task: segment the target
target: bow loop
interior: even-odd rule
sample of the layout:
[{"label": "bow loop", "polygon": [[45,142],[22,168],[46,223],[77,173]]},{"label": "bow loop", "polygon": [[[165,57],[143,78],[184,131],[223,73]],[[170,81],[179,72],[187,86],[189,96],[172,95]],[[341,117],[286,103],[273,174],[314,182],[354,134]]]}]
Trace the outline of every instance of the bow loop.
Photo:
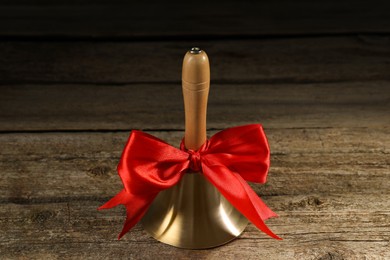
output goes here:
[{"label": "bow loop", "polygon": [[267,139],[260,124],[251,124],[227,129],[219,132],[210,138],[209,142],[210,144],[206,153],[209,160],[224,166],[241,175],[241,177],[247,181],[265,184],[270,164],[270,151]]},{"label": "bow loop", "polygon": [[171,146],[165,142],[153,136],[143,132],[134,130],[131,133],[123,152],[117,169],[126,191],[134,193],[142,192],[152,187],[163,190],[172,186],[178,182],[188,166],[189,162],[187,160],[188,154],[177,149]]},{"label": "bow loop", "polygon": [[125,188],[99,209],[106,209],[122,204],[126,206],[127,216],[124,227],[119,237],[123,235],[133,227],[142,217],[159,192],[177,184],[185,173],[189,170],[196,172],[201,171],[206,179],[213,184],[230,203],[253,223],[258,228],[273,238],[280,239],[265,225],[264,220],[277,216],[260,199],[245,181],[249,181],[261,183],[265,183],[270,161],[269,146],[261,125],[255,124],[226,129],[216,134],[203,144],[197,151],[186,149],[183,138],[180,146],[180,150],[153,136],[139,131],[132,131],[121,157],[118,167],[118,172]]}]

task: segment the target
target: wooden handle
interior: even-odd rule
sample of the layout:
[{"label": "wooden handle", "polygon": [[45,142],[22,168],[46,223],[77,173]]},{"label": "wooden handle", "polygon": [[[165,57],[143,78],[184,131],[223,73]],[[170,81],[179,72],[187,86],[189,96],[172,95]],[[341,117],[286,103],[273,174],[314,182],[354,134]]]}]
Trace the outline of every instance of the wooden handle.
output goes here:
[{"label": "wooden handle", "polygon": [[207,104],[210,82],[210,69],[208,57],[206,53],[198,48],[195,47],[186,53],[183,61],[182,76],[182,88],[184,101],[185,115],[185,147],[188,149],[196,150],[200,148],[200,146],[204,144],[207,138],[206,133],[206,124]]}]

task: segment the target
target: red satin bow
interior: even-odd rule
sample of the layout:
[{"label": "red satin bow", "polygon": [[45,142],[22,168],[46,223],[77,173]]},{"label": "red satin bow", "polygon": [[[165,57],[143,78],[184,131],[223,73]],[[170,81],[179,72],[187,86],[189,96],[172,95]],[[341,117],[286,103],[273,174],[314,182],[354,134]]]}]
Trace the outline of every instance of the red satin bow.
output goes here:
[{"label": "red satin bow", "polygon": [[229,202],[259,229],[275,239],[281,239],[276,235],[265,225],[264,220],[278,216],[270,210],[245,181],[265,183],[270,163],[270,155],[268,143],[261,125],[253,124],[226,129],[216,134],[196,151],[185,149],[183,142],[181,143],[180,150],[153,136],[139,131],[132,131],[124,150],[118,167],[118,171],[124,186],[123,190],[98,209],[107,209],[121,204],[125,205],[127,212],[127,217],[122,231],[119,235],[119,239],[132,228],[143,216],[159,192],[176,185],[188,170],[201,171],[204,177],[214,185]]}]

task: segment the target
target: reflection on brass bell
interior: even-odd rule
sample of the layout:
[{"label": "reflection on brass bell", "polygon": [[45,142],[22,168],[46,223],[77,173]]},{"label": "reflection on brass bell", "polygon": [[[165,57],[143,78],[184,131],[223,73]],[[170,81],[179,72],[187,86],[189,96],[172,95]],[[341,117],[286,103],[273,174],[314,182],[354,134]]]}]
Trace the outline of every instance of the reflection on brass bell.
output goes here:
[{"label": "reflection on brass bell", "polygon": [[[238,212],[220,193],[216,188],[203,177],[201,173],[187,173],[176,186],[161,192],[154,201],[142,220],[143,225],[145,230],[156,239],[164,243],[181,248],[196,249],[201,249],[215,247],[226,243],[241,235],[248,223],[247,219]],[[182,78],[182,88],[184,100],[185,114],[185,145],[187,149],[197,150],[206,140],[206,122],[207,104],[210,82],[210,68],[207,54],[201,49],[195,47],[186,53],[183,61]]]}]

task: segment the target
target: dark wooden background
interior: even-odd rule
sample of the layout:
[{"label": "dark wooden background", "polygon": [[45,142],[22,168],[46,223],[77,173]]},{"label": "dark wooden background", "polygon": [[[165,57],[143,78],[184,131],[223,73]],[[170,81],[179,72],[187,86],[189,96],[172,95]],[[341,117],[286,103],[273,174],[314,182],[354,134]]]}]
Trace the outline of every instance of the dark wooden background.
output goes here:
[{"label": "dark wooden background", "polygon": [[[179,4],[144,1],[134,3],[122,0],[107,1],[93,0],[51,1],[4,0],[0,4],[0,258],[9,259],[249,259],[390,259],[390,9],[388,1],[213,1],[183,2]],[[138,225],[120,241],[115,240],[124,222],[125,210],[120,207],[100,213],[95,209],[122,188],[115,169],[131,128],[145,130],[177,146],[183,134],[184,120],[180,81],[182,59],[187,49],[198,45],[206,50],[210,58],[212,78],[208,114],[209,135],[223,128],[249,123],[262,123],[269,138],[272,153],[269,180],[266,185],[252,185],[255,190],[280,217],[267,222],[272,230],[283,237],[283,241],[272,240],[250,225],[240,238],[224,246],[209,250],[183,250],[162,244],[152,239]]]}]

